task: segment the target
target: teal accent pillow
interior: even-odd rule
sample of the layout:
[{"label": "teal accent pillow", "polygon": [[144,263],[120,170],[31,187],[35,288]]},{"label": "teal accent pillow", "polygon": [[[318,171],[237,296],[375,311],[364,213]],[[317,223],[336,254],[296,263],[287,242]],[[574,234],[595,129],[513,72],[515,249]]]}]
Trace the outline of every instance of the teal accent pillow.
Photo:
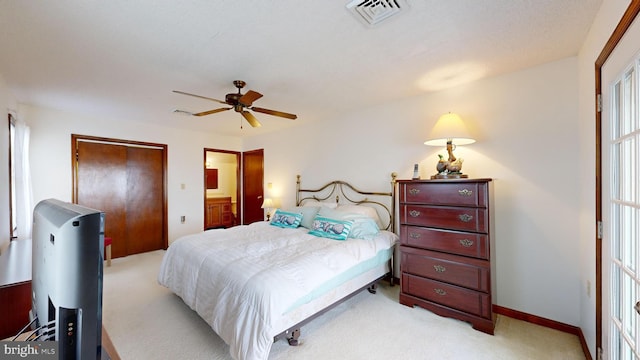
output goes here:
[{"label": "teal accent pillow", "polygon": [[318,214],[320,216],[340,220],[352,221],[352,226],[348,236],[350,238],[357,238],[370,240],[377,235],[380,231],[379,227],[376,221],[368,216],[356,213],[351,213],[335,210],[321,208]]},{"label": "teal accent pillow", "polygon": [[272,225],[284,228],[297,228],[300,224],[302,220],[303,215],[299,213],[289,212],[278,209],[274,214],[270,223]]},{"label": "teal accent pillow", "polygon": [[311,229],[313,225],[313,222],[320,209],[320,206],[300,206],[298,207],[290,208],[285,210],[285,211],[302,214],[302,220],[300,225],[308,229]]},{"label": "teal accent pillow", "polygon": [[352,221],[340,220],[333,219],[320,216],[316,216],[313,223],[312,228],[308,233],[316,236],[328,238],[336,240],[346,240],[352,227],[353,223]]}]

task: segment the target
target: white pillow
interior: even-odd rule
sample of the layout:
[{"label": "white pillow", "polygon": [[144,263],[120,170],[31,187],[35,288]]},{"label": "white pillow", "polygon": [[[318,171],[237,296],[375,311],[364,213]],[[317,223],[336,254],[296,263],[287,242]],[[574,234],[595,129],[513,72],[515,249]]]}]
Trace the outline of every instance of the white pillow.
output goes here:
[{"label": "white pillow", "polygon": [[373,219],[380,228],[382,228],[381,220],[378,215],[376,209],[370,206],[360,205],[346,204],[342,205],[341,203],[336,209],[337,211],[355,214],[360,214],[368,217]]}]

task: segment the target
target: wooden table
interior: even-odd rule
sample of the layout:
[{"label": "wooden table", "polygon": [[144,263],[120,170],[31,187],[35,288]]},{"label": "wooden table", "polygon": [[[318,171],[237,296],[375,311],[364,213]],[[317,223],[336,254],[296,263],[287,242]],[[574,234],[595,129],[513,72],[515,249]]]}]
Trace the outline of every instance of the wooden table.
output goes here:
[{"label": "wooden table", "polygon": [[14,335],[21,330],[23,326],[29,322],[29,311],[31,308],[31,267],[32,247],[31,239],[26,240],[16,240],[12,241],[5,252],[0,255],[0,320],[0,339],[6,338]]}]

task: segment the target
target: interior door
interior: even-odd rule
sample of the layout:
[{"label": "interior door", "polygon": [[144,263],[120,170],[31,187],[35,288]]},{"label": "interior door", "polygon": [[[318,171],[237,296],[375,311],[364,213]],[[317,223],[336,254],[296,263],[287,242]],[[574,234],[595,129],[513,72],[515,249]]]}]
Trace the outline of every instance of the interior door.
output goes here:
[{"label": "interior door", "polygon": [[640,150],[640,122],[639,118],[640,98],[640,22],[636,18],[602,67],[602,152],[601,156],[602,172],[602,310],[603,316],[602,333],[603,337],[602,346],[604,359],[640,359],[640,324],[638,320],[640,309],[636,304],[640,299],[640,189],[640,163],[638,154]]},{"label": "interior door", "polygon": [[264,178],[264,153],[263,149],[247,151],[243,153],[243,159],[242,163],[243,173],[243,224],[249,224],[255,222],[264,220],[264,210],[261,208],[264,194],[263,182]]}]

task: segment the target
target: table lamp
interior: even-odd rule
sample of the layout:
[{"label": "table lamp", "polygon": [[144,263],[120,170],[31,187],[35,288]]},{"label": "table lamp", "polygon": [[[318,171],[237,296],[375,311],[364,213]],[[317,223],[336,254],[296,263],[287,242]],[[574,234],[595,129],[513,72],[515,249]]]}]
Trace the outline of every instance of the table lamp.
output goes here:
[{"label": "table lamp", "polygon": [[268,222],[270,219],[270,212],[273,207],[274,207],[274,203],[272,199],[270,198],[265,198],[261,206],[261,208],[265,209],[266,211],[266,218]]},{"label": "table lamp", "polygon": [[432,176],[431,179],[453,179],[468,178],[468,175],[461,173],[463,158],[456,158],[453,153],[457,145],[466,145],[476,142],[471,137],[465,125],[460,116],[454,113],[447,113],[440,117],[433,128],[427,140],[423,144],[433,146],[446,146],[448,157],[446,160],[443,156],[439,154],[439,160],[436,166],[438,173]]}]

